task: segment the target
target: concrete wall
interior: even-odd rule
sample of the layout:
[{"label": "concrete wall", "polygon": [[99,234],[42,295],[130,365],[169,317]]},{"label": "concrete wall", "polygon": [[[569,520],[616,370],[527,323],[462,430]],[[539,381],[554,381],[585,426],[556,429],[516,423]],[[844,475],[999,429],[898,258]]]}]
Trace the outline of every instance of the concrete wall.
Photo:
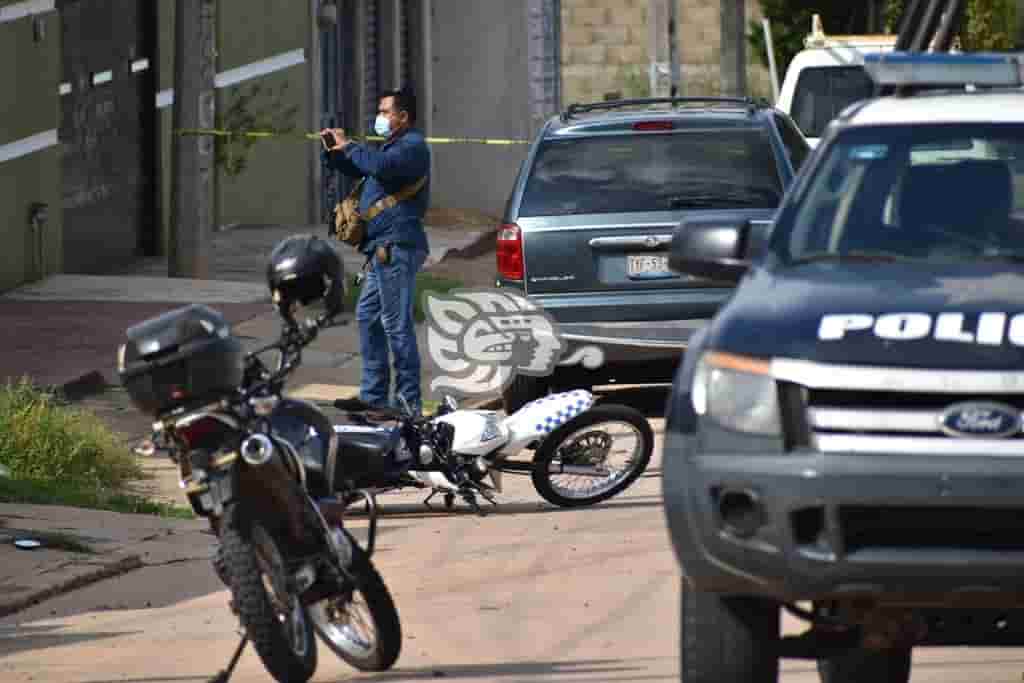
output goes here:
[{"label": "concrete wall", "polygon": [[[0,157],[0,259],[0,292],[60,270],[62,255],[61,202],[61,149],[59,145],[50,146],[6,160]],[[0,148],[7,156],[17,153],[12,143],[24,142],[26,138],[58,129],[60,114],[58,88],[61,72],[60,26],[58,13],[52,11],[36,17],[44,31],[39,43],[34,39],[33,16],[0,23],[0,129]],[[30,205],[35,202],[48,204],[48,223],[38,235],[31,229],[28,222]],[[8,0],[0,0],[0,10],[17,4]]]},{"label": "concrete wall", "polygon": [[[526,20],[525,3],[505,0],[476,0],[470,3],[435,0],[431,27],[433,103],[431,134],[437,136],[505,138],[532,138],[537,132],[532,123],[528,95]],[[432,149],[434,164],[431,202],[433,206],[474,209],[500,215],[527,150],[525,145],[505,146],[459,145],[435,145]]]},{"label": "concrete wall", "polygon": [[[308,149],[320,143],[289,137],[259,141],[248,150],[246,169],[237,176],[230,176],[222,171],[218,173],[219,218],[222,224],[243,223],[302,223],[306,221],[309,185],[308,166]],[[305,48],[311,19],[308,12],[308,2],[281,2],[277,0],[235,0],[219,3],[220,40],[218,72],[236,68],[271,56]],[[307,132],[310,99],[306,74],[310,64],[306,62],[218,91],[217,109],[223,116],[240,96],[251,95],[257,87],[258,93],[247,106],[248,112],[261,116],[282,115],[290,109],[296,110],[289,120],[297,133]]]},{"label": "concrete wall", "polygon": [[[667,62],[667,34],[668,0],[562,0],[563,38],[562,78],[565,103],[602,100],[606,94],[615,92],[624,97],[645,97],[650,95],[650,65],[652,61]],[[720,0],[675,0],[677,4],[677,46],[682,74],[682,93],[688,95],[719,95],[720,45]],[[750,95],[771,98],[769,75],[748,49],[748,89]],[[746,0],[747,19],[761,21],[760,3],[756,0]],[[667,95],[669,83],[667,75],[662,75],[653,95]],[[651,23],[656,29],[654,42],[651,36]]]},{"label": "concrete wall", "polygon": [[[216,177],[215,222],[224,225],[239,224],[296,224],[306,222],[309,200],[309,146],[319,143],[292,137],[262,139],[246,149],[238,145],[231,148],[233,159],[245,158],[245,169],[230,175],[220,163]],[[296,50],[306,50],[310,22],[309,3],[295,2],[283,3],[272,0],[229,0],[218,4],[218,74]],[[239,97],[251,97],[242,110],[266,121],[295,108],[291,118],[295,133],[307,133],[309,113],[308,53],[306,61],[217,90],[217,115],[222,119]],[[160,0],[158,21],[159,43],[159,89],[173,89],[174,71],[174,0]],[[160,133],[162,233],[166,244],[170,215],[172,106],[161,108],[159,120]]]}]

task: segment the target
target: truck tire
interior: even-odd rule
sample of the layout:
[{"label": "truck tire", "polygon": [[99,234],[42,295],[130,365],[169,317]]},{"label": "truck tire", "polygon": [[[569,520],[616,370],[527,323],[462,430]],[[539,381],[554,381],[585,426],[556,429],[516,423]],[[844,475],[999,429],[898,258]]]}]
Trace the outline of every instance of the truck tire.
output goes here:
[{"label": "truck tire", "polygon": [[683,582],[681,594],[681,680],[685,683],[777,683],[779,670],[779,660],[776,650],[780,632],[778,604],[764,599],[751,597],[728,597],[692,590]]},{"label": "truck tire", "polygon": [[548,394],[550,386],[549,379],[525,375],[517,375],[502,392],[503,406],[505,413],[510,415],[532,401]]},{"label": "truck tire", "polygon": [[857,649],[836,657],[818,660],[818,671],[822,683],[852,683],[866,681],[873,683],[908,683],[910,679],[912,652],[912,647],[900,647],[881,651]]}]

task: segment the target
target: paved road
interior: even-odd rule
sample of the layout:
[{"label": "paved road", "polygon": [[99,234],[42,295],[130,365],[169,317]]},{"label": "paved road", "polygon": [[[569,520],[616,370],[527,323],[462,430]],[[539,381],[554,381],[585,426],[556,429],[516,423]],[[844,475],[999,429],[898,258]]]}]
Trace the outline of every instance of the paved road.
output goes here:
[{"label": "paved road", "polygon": [[[656,458],[646,476],[623,496],[594,508],[566,512],[542,504],[527,479],[511,478],[502,509],[487,517],[424,511],[420,495],[389,496],[377,562],[398,603],[405,634],[401,658],[393,671],[379,676],[360,676],[321,646],[316,682],[351,680],[416,681],[445,677],[461,683],[539,681],[578,683],[678,681],[678,572],[667,542],[660,497],[660,459]],[[50,602],[0,622],[0,680],[7,682],[90,683],[129,681],[152,683],[205,680],[225,663],[235,645],[234,621],[226,606],[228,598],[207,564],[208,545],[173,563],[143,569]],[[915,660],[914,682],[1006,683],[1022,680],[1024,652],[1017,650],[943,650],[927,652]],[[270,680],[251,650],[243,657],[234,681],[244,683]],[[818,680],[812,662],[785,662],[782,683],[807,683]],[[660,438],[661,420],[653,421]]]}]

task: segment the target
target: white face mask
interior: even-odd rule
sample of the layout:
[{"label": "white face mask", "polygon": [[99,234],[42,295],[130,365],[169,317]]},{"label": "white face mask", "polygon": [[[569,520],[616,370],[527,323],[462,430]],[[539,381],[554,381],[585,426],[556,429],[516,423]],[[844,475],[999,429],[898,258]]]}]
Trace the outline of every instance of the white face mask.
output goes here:
[{"label": "white face mask", "polygon": [[374,128],[378,136],[387,137],[390,135],[390,123],[388,118],[382,115],[377,115]]}]

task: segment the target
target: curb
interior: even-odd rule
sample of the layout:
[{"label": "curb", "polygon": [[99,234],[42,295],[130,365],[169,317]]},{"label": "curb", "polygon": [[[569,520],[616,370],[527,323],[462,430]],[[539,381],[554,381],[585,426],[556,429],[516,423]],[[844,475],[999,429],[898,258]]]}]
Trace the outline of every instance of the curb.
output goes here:
[{"label": "curb", "polygon": [[452,258],[468,259],[475,258],[487,253],[492,250],[496,241],[498,232],[498,227],[485,231],[472,242],[464,247],[456,249],[449,249],[440,257],[434,265],[442,263]]},{"label": "curb", "polygon": [[128,555],[116,561],[82,573],[48,587],[36,590],[24,596],[8,601],[0,601],[0,618],[6,617],[10,615],[36,605],[48,599],[62,595],[108,578],[112,578],[139,569],[144,566],[139,555]]}]

